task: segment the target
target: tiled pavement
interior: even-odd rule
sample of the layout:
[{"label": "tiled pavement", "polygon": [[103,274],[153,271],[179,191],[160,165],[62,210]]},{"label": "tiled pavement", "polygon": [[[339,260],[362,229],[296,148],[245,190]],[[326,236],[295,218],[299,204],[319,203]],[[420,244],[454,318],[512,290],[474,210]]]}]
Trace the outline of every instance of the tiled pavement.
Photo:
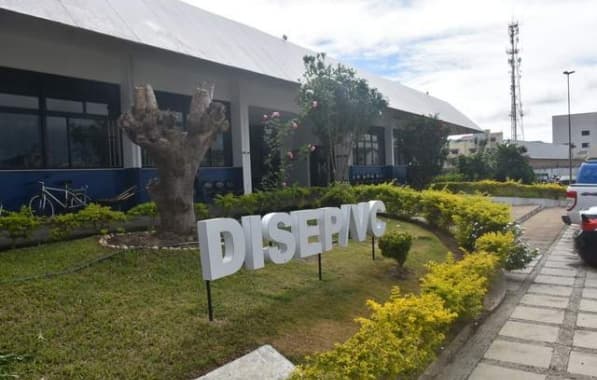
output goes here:
[{"label": "tiled pavement", "polygon": [[468,378],[474,380],[561,379],[597,379],[597,269],[587,268],[573,251],[573,228],[568,228],[547,253],[545,258],[537,263],[537,273],[532,272],[531,276],[536,276],[530,281],[518,282],[524,292],[507,319]]}]

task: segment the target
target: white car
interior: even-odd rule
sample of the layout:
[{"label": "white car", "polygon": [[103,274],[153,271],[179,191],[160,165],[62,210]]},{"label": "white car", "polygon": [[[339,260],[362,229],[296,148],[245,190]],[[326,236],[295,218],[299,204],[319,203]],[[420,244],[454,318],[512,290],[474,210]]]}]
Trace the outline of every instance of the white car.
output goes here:
[{"label": "white car", "polygon": [[597,159],[591,159],[581,164],[577,176],[577,182],[568,186],[566,195],[569,202],[566,215],[562,216],[563,221],[567,224],[581,224],[581,216],[579,212],[590,208],[597,205]]}]

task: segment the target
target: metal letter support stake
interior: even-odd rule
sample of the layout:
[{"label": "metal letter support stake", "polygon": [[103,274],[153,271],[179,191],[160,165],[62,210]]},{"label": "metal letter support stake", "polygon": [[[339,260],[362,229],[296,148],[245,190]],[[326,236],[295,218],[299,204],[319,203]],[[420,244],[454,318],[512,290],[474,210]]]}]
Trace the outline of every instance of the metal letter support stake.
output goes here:
[{"label": "metal letter support stake", "polygon": [[322,255],[320,254],[318,254],[318,269],[319,279],[321,282],[322,278]]},{"label": "metal letter support stake", "polygon": [[207,294],[208,308],[208,313],[209,321],[213,321],[213,310],[211,292],[210,281],[208,280],[205,281],[206,285]]},{"label": "metal letter support stake", "polygon": [[372,241],[371,239],[372,243],[371,247],[372,249],[372,260],[375,260],[375,236],[372,235]]}]

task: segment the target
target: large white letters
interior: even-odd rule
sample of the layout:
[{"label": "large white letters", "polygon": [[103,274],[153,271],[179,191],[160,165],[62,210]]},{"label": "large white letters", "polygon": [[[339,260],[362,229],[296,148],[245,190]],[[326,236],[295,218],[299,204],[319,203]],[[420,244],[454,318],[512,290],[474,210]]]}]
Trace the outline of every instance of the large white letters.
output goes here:
[{"label": "large white letters", "polygon": [[[236,220],[228,218],[215,218],[217,219],[204,220],[197,223],[198,236],[200,245],[202,271],[204,280],[213,280],[227,276],[232,274],[239,270],[243,264],[245,257],[245,239],[242,228]],[[224,242],[222,252],[222,237]]]},{"label": "large white letters", "polygon": [[306,210],[294,211],[290,214],[293,219],[293,230],[295,238],[297,242],[297,257],[304,258],[322,253],[322,246],[320,238],[316,241],[309,241],[309,237],[319,237],[320,233],[319,225],[309,225],[308,222],[313,221],[319,222],[322,211],[319,209],[317,210]]},{"label": "large white letters", "polygon": [[292,259],[294,255],[296,247],[296,242],[293,233],[279,227],[291,228],[292,218],[286,213],[271,213],[264,216],[262,223],[263,233],[265,240],[272,242],[273,245],[265,248],[265,255],[270,261],[276,264],[282,264],[286,263]]},{"label": "large white letters", "polygon": [[257,215],[243,216],[240,223],[234,219],[226,218],[218,218],[199,221],[197,226],[200,249],[203,278],[207,280],[213,280],[233,274],[244,265],[246,269],[254,270],[263,268],[266,259],[276,264],[284,264],[295,258],[305,258],[332,250],[334,235],[338,235],[338,245],[346,247],[349,238],[359,241],[365,241],[367,234],[377,237],[383,236],[387,224],[377,218],[378,213],[384,213],[387,209],[382,201],[376,200],[357,204],[343,205],[339,208],[335,207],[328,207],[312,210],[300,210],[289,213],[269,213],[262,218]]}]

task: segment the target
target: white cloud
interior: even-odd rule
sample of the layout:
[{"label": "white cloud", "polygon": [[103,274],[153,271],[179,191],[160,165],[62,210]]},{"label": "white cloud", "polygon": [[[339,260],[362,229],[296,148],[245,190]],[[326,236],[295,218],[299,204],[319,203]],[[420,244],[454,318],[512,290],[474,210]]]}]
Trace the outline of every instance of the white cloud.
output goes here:
[{"label": "white cloud", "polygon": [[597,112],[597,45],[594,41],[597,24],[597,2],[589,0],[530,0],[524,1],[476,0],[400,0],[307,0],[301,1],[267,0],[238,1],[228,0],[184,0],[201,8],[254,27],[276,36],[287,35],[291,41],[318,51],[324,50],[334,57],[364,69],[399,81],[422,91],[426,91],[451,103],[473,119],[483,128],[509,133],[509,76],[505,51],[507,47],[507,24],[514,19],[520,21],[520,41],[522,61],[522,98],[526,115],[524,121],[526,139],[551,141],[551,115],[566,113],[566,82],[562,70],[574,69],[578,72],[571,77],[572,112]]}]

